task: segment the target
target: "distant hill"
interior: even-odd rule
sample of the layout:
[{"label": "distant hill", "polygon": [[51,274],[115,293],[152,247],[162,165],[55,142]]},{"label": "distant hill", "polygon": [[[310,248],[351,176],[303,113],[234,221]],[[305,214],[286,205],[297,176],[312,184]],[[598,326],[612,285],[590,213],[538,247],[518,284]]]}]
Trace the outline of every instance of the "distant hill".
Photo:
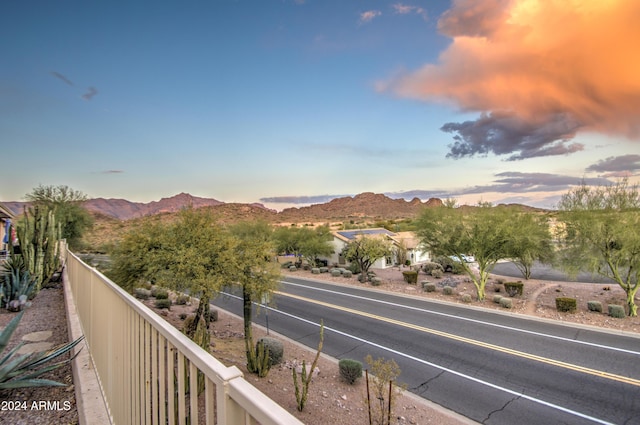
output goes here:
[{"label": "distant hill", "polygon": [[86,201],[83,205],[87,210],[122,220],[125,220],[163,213],[170,213],[177,212],[186,207],[190,206],[197,208],[208,206],[217,206],[225,203],[214,199],[197,197],[184,193],[179,194],[168,198],[163,198],[158,201],[154,201],[147,203],[132,202],[124,199],[113,199],[97,198]]}]

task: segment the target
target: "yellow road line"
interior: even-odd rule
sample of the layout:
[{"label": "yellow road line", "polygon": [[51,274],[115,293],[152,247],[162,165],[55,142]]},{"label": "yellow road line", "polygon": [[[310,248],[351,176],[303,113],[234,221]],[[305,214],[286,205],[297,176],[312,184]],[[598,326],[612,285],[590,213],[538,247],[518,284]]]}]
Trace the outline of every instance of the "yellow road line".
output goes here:
[{"label": "yellow road line", "polygon": [[405,322],[349,308],[279,291],[274,291],[279,295],[288,297],[357,315],[370,318],[404,327],[466,343],[523,358],[559,367],[604,378],[636,386],[640,386],[640,380],[593,369],[527,353],[468,338]]}]

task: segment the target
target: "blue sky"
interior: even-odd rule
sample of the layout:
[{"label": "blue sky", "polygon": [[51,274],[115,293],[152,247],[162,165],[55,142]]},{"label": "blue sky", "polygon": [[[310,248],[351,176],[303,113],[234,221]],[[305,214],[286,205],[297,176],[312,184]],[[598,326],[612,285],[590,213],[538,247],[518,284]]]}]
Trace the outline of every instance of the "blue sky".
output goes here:
[{"label": "blue sky", "polygon": [[535,0],[382,1],[374,0],[136,1],[20,1],[0,3],[0,56],[0,135],[2,154],[0,201],[16,201],[39,185],[67,185],[90,196],[148,202],[183,192],[228,202],[261,202],[275,209],[369,191],[404,198],[455,197],[462,202],[518,202],[552,208],[560,194],[584,178],[594,184],[610,182],[624,175],[637,182],[640,171],[640,62],[637,58],[639,8],[634,0],[539,2]]}]

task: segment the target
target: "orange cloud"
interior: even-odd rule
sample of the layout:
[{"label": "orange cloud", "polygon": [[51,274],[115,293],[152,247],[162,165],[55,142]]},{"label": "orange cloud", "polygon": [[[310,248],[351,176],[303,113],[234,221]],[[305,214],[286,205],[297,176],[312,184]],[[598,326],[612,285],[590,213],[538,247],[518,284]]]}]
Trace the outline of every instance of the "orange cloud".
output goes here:
[{"label": "orange cloud", "polygon": [[640,140],[640,56],[637,52],[640,39],[640,2],[636,0],[455,0],[451,9],[442,15],[438,23],[440,32],[452,38],[453,42],[441,55],[437,64],[429,64],[414,72],[380,84],[380,88],[404,97],[451,103],[462,110],[483,112],[479,121],[463,123],[447,123],[444,129],[455,134],[450,156],[457,157],[491,153],[515,153],[511,159],[571,152],[582,148],[579,144],[566,145],[579,131],[593,131]]}]

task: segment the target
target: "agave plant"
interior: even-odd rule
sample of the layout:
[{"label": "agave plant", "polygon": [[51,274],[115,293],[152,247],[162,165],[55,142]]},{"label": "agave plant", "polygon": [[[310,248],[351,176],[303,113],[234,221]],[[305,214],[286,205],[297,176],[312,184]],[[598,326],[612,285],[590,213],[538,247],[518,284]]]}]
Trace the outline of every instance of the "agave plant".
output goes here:
[{"label": "agave plant", "polygon": [[2,266],[2,270],[0,273],[0,306],[18,310],[25,304],[27,298],[31,296],[37,288],[37,279],[31,276],[21,255],[12,255]]},{"label": "agave plant", "polygon": [[85,336],[81,337],[72,342],[55,347],[49,350],[33,353],[14,356],[16,353],[25,343],[23,342],[16,346],[5,355],[3,353],[13,333],[16,329],[25,311],[22,311],[12,319],[6,327],[0,333],[0,390],[27,387],[56,386],[65,386],[65,384],[48,379],[44,379],[38,378],[42,375],[58,368],[72,361],[74,357],[51,364],[46,364],[54,359],[68,352],[76,346]]}]

